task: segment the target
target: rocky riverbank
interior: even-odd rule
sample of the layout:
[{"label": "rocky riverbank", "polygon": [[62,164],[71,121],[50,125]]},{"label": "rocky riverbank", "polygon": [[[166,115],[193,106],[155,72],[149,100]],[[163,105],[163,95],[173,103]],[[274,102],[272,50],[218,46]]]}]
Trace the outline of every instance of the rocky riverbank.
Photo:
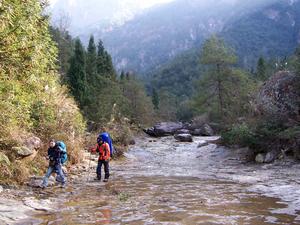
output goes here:
[{"label": "rocky riverbank", "polygon": [[64,189],[54,186],[44,190],[26,186],[18,189],[5,189],[0,195],[0,224],[87,224],[91,223],[108,224],[159,224],[163,223],[184,224],[190,225],[199,223],[230,224],[295,224],[300,221],[299,177],[300,167],[293,159],[288,158],[269,164],[261,164],[249,163],[250,152],[248,148],[230,149],[213,144],[220,137],[193,137],[193,142],[177,142],[173,136],[159,138],[142,137],[136,140],[136,145],[132,146],[121,160],[113,161],[111,167],[112,176],[108,183],[98,182],[93,181],[97,157],[93,158],[86,152],[84,163],[70,169],[68,179],[68,186]]}]

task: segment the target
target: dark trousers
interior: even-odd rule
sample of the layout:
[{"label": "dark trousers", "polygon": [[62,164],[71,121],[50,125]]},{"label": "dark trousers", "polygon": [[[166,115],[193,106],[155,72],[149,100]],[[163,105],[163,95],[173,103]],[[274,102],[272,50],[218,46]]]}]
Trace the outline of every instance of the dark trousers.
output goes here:
[{"label": "dark trousers", "polygon": [[109,161],[107,160],[108,161],[103,160],[99,160],[98,163],[97,169],[96,171],[98,180],[99,179],[101,179],[101,173],[102,165],[104,165],[105,179],[108,179],[109,177]]}]

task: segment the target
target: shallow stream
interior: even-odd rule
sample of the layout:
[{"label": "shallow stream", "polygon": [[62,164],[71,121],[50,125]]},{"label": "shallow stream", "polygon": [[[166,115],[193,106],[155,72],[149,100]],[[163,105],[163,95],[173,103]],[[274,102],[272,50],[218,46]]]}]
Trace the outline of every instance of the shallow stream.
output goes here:
[{"label": "shallow stream", "polygon": [[36,193],[39,198],[56,201],[57,206],[54,210],[46,211],[40,211],[32,215],[30,220],[23,221],[18,224],[133,224],[163,224],[170,225],[184,224],[188,225],[201,224],[300,224],[300,165],[292,161],[278,162],[262,165],[246,163],[239,159],[233,151],[211,144],[198,148],[198,144],[213,137],[196,137],[193,143],[180,143],[175,141],[172,136],[158,139],[142,138],[125,155],[123,160],[111,163],[111,180],[107,183],[92,181],[95,175],[93,167],[90,176],[86,174],[65,189],[51,188]]}]

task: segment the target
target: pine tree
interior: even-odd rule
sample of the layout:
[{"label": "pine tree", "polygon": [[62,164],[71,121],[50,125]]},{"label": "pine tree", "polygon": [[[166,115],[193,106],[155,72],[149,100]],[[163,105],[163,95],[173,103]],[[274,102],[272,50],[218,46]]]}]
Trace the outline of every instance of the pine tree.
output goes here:
[{"label": "pine tree", "polygon": [[267,70],[265,61],[263,57],[260,57],[257,63],[256,75],[257,79],[262,80],[262,81],[266,80],[267,76],[266,74],[266,70]]},{"label": "pine tree", "polygon": [[75,47],[74,54],[71,59],[70,66],[70,68],[68,72],[68,78],[71,91],[73,95],[82,108],[83,107],[85,103],[86,85],[87,85],[86,78],[85,65],[86,67],[85,55],[85,51],[80,39],[76,39],[75,43]]},{"label": "pine tree", "polygon": [[153,88],[152,95],[152,102],[154,106],[154,109],[157,110],[159,109],[159,97],[157,92],[156,89]]},{"label": "pine tree", "polygon": [[67,82],[67,78],[66,75],[69,69],[70,65],[70,59],[74,50],[74,44],[73,40],[71,36],[68,32],[67,30],[60,30],[59,28],[55,28],[50,26],[49,30],[52,36],[52,39],[56,42],[58,49],[58,59],[57,61],[59,69],[59,73],[61,74],[62,80],[65,84]]},{"label": "pine tree", "polygon": [[122,69],[120,76],[120,80],[123,81],[124,81],[125,77],[125,73]]},{"label": "pine tree", "polygon": [[247,99],[248,89],[247,84],[251,83],[244,72],[237,69],[232,68],[232,66],[237,60],[237,59],[232,49],[228,48],[223,41],[215,36],[213,36],[205,42],[202,49],[202,53],[200,58],[200,62],[207,67],[207,70],[203,77],[199,80],[198,93],[194,100],[194,106],[198,112],[209,112],[213,118],[224,122],[224,119],[228,119],[238,115],[241,111],[245,110],[244,104]]},{"label": "pine tree", "polygon": [[101,40],[100,39],[98,43],[97,60],[97,72],[99,76],[103,76],[108,78],[112,80],[116,80],[116,74],[113,65],[111,57],[105,49]]},{"label": "pine tree", "polygon": [[88,85],[93,84],[91,83],[95,82],[95,78],[97,74],[97,59],[96,46],[95,44],[93,35],[91,35],[88,46],[87,50],[86,63],[86,74]]}]

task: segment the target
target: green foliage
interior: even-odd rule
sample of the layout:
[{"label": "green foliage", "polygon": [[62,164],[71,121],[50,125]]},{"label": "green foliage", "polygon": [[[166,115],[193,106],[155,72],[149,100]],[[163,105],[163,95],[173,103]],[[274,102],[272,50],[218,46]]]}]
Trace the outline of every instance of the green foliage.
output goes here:
[{"label": "green foliage", "polygon": [[234,54],[232,49],[225,45],[224,41],[216,36],[214,34],[210,39],[206,40],[202,48],[200,60],[201,64],[208,65],[210,65],[218,67],[223,67],[223,66],[235,64],[237,60],[236,55]]},{"label": "green foliage", "polygon": [[97,60],[97,71],[99,75],[104,76],[110,79],[115,80],[116,78],[116,74],[113,66],[111,57],[107,51],[105,49],[101,40],[100,39],[98,43]]},{"label": "green foliage", "polygon": [[95,81],[94,78],[96,77],[97,73],[97,57],[96,48],[93,35],[92,37],[91,35],[89,42],[87,50],[86,64],[86,68],[87,82],[90,83],[94,82]]},{"label": "green foliage", "polygon": [[79,104],[83,107],[85,103],[86,93],[87,84],[86,75],[86,67],[85,50],[80,40],[76,39],[75,43],[75,47],[74,54],[71,59],[70,66],[68,73],[68,79],[70,87],[70,89],[73,95]]},{"label": "green foliage", "polygon": [[254,133],[251,129],[246,123],[241,123],[243,124],[235,124],[227,131],[223,131],[222,136],[222,138],[223,142],[229,145],[238,145],[242,147],[247,146],[253,146],[256,142],[255,134]]},{"label": "green foliage", "polygon": [[257,63],[256,76],[256,78],[262,81],[266,80],[267,76],[266,71],[267,67],[266,69],[266,64],[264,58],[262,57],[260,57]]},{"label": "green foliage", "polygon": [[125,111],[125,115],[128,115],[131,120],[137,124],[151,124],[153,121],[154,112],[154,108],[152,103],[151,98],[146,95],[145,89],[142,83],[136,79],[132,74],[129,79],[127,79],[121,83],[121,88],[126,99],[128,104],[127,112]]},{"label": "green foliage", "polygon": [[155,111],[156,110],[159,109],[159,97],[157,91],[154,89],[153,88],[152,95],[152,102],[154,106]]},{"label": "green foliage", "polygon": [[49,28],[53,41],[55,41],[58,51],[58,58],[57,63],[60,75],[61,75],[63,83],[67,83],[67,73],[69,69],[70,65],[70,60],[72,56],[72,54],[74,50],[74,42],[71,36],[68,32],[68,31],[57,28],[50,26]]},{"label": "green foliage", "polygon": [[[11,160],[15,160],[11,148],[15,146],[22,146],[27,138],[33,136],[39,136],[45,144],[50,137],[63,137],[76,154],[82,146],[80,142],[85,126],[81,115],[73,99],[68,97],[68,90],[61,86],[59,81],[59,77],[56,71],[56,62],[57,50],[51,38],[48,28],[49,28],[48,17],[42,13],[44,3],[36,0],[28,0],[22,1],[20,0],[12,1],[5,0],[0,3],[0,74],[0,150],[2,155],[5,153]],[[6,180],[15,179],[21,182],[29,175],[30,170],[28,170],[29,164],[25,162],[15,162],[10,165],[1,164],[0,180],[4,177]],[[78,141],[74,147],[74,140]]]},{"label": "green foliage", "polygon": [[217,121],[218,120],[225,122],[233,121],[238,117],[243,115],[249,108],[249,97],[254,85],[246,73],[238,69],[232,68],[231,65],[237,60],[231,49],[227,48],[223,41],[214,36],[204,43],[200,60],[207,65],[207,71],[200,80],[197,87],[198,91],[193,100],[193,107],[196,112],[201,114],[204,113],[209,113],[212,119]]}]

